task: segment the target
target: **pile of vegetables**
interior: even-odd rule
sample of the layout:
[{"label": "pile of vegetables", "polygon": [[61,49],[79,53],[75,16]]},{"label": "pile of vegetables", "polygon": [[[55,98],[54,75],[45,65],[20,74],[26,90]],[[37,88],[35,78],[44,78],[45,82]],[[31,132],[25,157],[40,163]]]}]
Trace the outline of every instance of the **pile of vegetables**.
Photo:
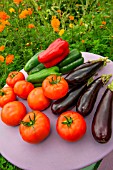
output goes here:
[{"label": "pile of vegetables", "polygon": [[[56,126],[56,130],[60,137],[70,142],[74,142],[80,140],[85,134],[87,130],[87,126],[85,119],[92,111],[100,89],[109,81],[112,75],[102,75],[99,77],[94,79],[93,76],[101,69],[107,64],[107,58],[100,58],[96,60],[89,61],[85,63],[81,53],[78,49],[69,50],[69,43],[59,38],[52,42],[46,50],[39,52],[30,59],[25,65],[24,69],[28,74],[28,75],[25,81],[25,75],[21,72],[15,71],[10,73],[6,79],[7,87],[3,87],[0,91],[0,107],[2,108],[1,113],[1,119],[6,125],[11,126],[19,126],[19,131],[21,136],[24,141],[31,143],[38,143],[42,141],[50,135],[50,131],[51,127],[50,120],[42,111],[46,110],[49,106],[51,108],[51,112],[56,115],[57,122],[55,126]],[[108,142],[111,137],[112,130],[112,121],[111,123],[112,111],[113,87],[113,80],[107,87],[104,94],[101,99],[93,118],[92,125],[92,134],[95,140],[100,143],[104,143]],[[27,102],[32,111],[27,114],[25,105],[21,102],[17,100],[17,96],[18,97],[28,101]]]}]

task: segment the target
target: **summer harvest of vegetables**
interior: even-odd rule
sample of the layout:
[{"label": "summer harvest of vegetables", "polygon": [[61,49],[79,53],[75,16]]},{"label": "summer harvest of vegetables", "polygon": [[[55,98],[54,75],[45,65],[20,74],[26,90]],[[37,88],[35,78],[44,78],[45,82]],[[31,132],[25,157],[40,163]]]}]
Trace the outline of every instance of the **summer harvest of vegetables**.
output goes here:
[{"label": "summer harvest of vegetables", "polygon": [[[26,80],[23,73],[18,71],[11,72],[8,76],[6,80],[7,86],[3,87],[0,91],[0,107],[2,108],[1,113],[1,119],[3,123],[9,126],[18,126],[20,134],[23,140],[29,143],[39,143],[51,135],[51,121],[49,117],[44,114],[44,110],[46,110],[49,106],[51,109],[51,114],[56,115],[56,124],[53,125],[56,126],[56,131],[61,138],[69,142],[75,142],[81,139],[81,141],[87,130],[87,124],[84,117],[89,115],[93,108],[99,91],[105,84],[107,84],[112,76],[112,74],[104,74],[97,78],[92,78],[97,74],[99,70],[106,66],[109,61],[106,57],[102,59],[102,57],[97,60],[92,60],[85,63],[81,53],[78,49],[70,50],[68,42],[59,38],[52,42],[46,50],[40,51],[33,56],[26,64],[24,68],[27,74]],[[97,108],[92,124],[92,135],[96,141],[100,143],[104,143],[108,142],[111,136],[111,111],[113,95],[113,82],[108,85],[106,90]],[[23,103],[17,100],[18,97],[26,100],[31,110],[28,114],[26,111],[26,108]],[[98,120],[100,121],[102,126],[98,125]]]}]

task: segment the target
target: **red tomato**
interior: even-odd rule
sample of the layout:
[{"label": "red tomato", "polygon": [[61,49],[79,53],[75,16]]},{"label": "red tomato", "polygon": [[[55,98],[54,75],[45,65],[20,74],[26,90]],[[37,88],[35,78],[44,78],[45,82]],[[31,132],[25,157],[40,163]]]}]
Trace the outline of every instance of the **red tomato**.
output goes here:
[{"label": "red tomato", "polygon": [[0,91],[0,107],[3,107],[6,103],[16,100],[16,96],[12,87],[3,87]]},{"label": "red tomato", "polygon": [[10,102],[5,105],[2,109],[1,114],[1,120],[7,125],[11,126],[15,126],[19,125],[21,121],[24,117],[26,114],[26,108],[22,102],[18,101],[12,101],[14,102]]},{"label": "red tomato", "polygon": [[82,138],[86,132],[86,124],[85,120],[79,113],[72,111],[67,111],[63,113],[62,113],[58,118],[56,126],[56,129],[61,138],[70,142],[74,142]]},{"label": "red tomato", "polygon": [[44,95],[51,99],[55,100],[59,99],[63,97],[67,94],[68,90],[69,86],[68,88],[68,84],[67,82],[63,77],[55,75],[51,75],[49,76],[43,81],[42,86],[42,87],[44,91]]},{"label": "red tomato", "polygon": [[41,110],[39,111],[46,109],[50,104],[50,99],[49,99],[44,95],[42,87],[36,87],[38,88],[34,88],[29,94],[27,100],[29,107],[34,110]]},{"label": "red tomato", "polygon": [[33,84],[24,80],[23,80],[16,82],[16,84],[14,86],[14,90],[15,94],[21,98],[26,99],[27,99],[27,98],[29,94],[34,88]]},{"label": "red tomato", "polygon": [[28,142],[29,143],[38,143],[44,140],[50,133],[50,121],[48,117],[43,113],[39,111],[31,111],[33,112],[29,112],[24,118],[21,123],[19,128],[20,134],[24,141]]},{"label": "red tomato", "polygon": [[14,86],[16,82],[21,80],[25,80],[25,77],[23,73],[18,71],[14,71],[9,73],[7,78],[6,81],[7,85],[11,86],[9,87],[14,87]]}]

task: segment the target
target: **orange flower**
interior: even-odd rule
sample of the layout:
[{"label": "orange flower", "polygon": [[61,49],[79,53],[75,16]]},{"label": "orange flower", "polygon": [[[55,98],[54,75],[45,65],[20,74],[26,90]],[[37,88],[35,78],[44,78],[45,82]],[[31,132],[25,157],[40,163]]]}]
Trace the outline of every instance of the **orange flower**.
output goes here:
[{"label": "orange flower", "polygon": [[9,21],[7,20],[1,20],[3,19],[0,20],[1,24],[5,26],[6,25],[10,25]]},{"label": "orange flower", "polygon": [[1,24],[0,25],[0,32],[2,32],[4,30],[5,26]]},{"label": "orange flower", "polygon": [[32,15],[32,9],[30,8],[28,8],[28,15]]},{"label": "orange flower", "polygon": [[53,29],[55,32],[59,32],[59,28],[54,27]]},{"label": "orange flower", "polygon": [[61,10],[57,10],[58,13],[61,13]]},{"label": "orange flower", "polygon": [[4,62],[4,58],[1,54],[0,57],[0,62]]},{"label": "orange flower", "polygon": [[60,23],[59,19],[58,19],[54,17],[51,21],[51,26],[54,28],[59,28],[60,24]]},{"label": "orange flower", "polygon": [[38,6],[38,10],[41,10],[41,8],[42,7]]},{"label": "orange flower", "polygon": [[24,0],[13,0],[14,3],[18,5]]},{"label": "orange flower", "polygon": [[82,43],[85,43],[85,40],[82,40]]},{"label": "orange flower", "polygon": [[102,21],[102,25],[106,25],[106,22],[104,21]]},{"label": "orange flower", "polygon": [[70,21],[71,20],[74,20],[74,16],[69,16]]},{"label": "orange flower", "polygon": [[4,20],[8,20],[7,19],[11,17],[8,15],[6,15],[8,14],[3,11],[0,11],[0,19]]},{"label": "orange flower", "polygon": [[14,59],[14,55],[10,54],[6,56],[6,62],[7,66],[8,64],[12,63],[12,62]]},{"label": "orange flower", "polygon": [[19,18],[22,19],[26,18],[28,14],[28,11],[26,9],[24,10],[20,13]]},{"label": "orange flower", "polygon": [[35,28],[35,25],[34,24],[30,24],[29,23],[28,28],[33,29],[31,28]]},{"label": "orange flower", "polygon": [[5,46],[3,45],[1,46],[0,47],[0,51],[3,51],[5,48]]}]

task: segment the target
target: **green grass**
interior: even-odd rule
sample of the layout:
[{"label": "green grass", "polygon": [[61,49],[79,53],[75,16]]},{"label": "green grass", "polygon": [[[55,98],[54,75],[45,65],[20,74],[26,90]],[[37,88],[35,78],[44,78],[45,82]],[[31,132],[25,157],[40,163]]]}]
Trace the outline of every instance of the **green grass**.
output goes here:
[{"label": "green grass", "polygon": [[[110,0],[98,1],[100,0],[92,0],[91,2],[88,0],[47,0],[49,1],[42,0],[38,1],[34,0],[23,0],[23,2],[17,5],[11,0],[5,1],[7,0],[0,0],[0,11],[5,11],[10,17],[8,20],[11,25],[6,25],[4,29],[0,34],[0,46],[4,45],[5,49],[2,51],[0,51],[0,55],[4,56],[4,62],[0,62],[0,89],[5,85],[6,78],[9,72],[16,70],[21,70],[24,66],[27,61],[38,51],[42,49],[46,49],[50,43],[56,39],[56,38],[60,37],[68,41],[70,46],[70,49],[77,48],[81,51],[85,52],[89,52],[101,55],[109,58],[113,61],[113,11],[112,6],[113,2]],[[0,169],[5,170],[14,170],[19,169],[14,166],[7,161],[0,155]],[[61,37],[58,32],[54,31],[51,25],[52,16],[56,16],[60,22],[59,30],[64,29],[64,33]],[[29,8],[33,9],[32,15],[28,15],[25,19],[20,19],[19,14],[24,10]],[[12,63],[6,66],[6,57],[10,54],[14,55],[14,59]],[[34,24],[35,28],[29,29],[27,24]],[[11,13],[8,9],[12,8],[16,11]],[[68,16],[74,16],[74,20],[70,20]],[[73,24],[73,28],[68,27],[71,24]],[[61,9],[61,14],[56,11]],[[41,7],[40,11],[37,7]]]}]

